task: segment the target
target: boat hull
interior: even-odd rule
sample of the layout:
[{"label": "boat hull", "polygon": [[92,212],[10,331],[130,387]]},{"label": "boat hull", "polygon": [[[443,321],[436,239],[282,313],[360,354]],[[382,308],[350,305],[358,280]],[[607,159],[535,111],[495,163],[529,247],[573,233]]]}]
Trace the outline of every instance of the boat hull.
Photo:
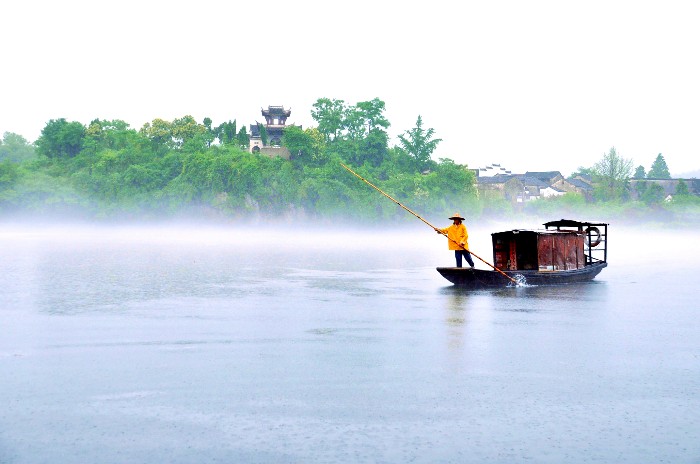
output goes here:
[{"label": "boat hull", "polygon": [[[502,271],[513,279],[520,281],[523,279],[518,276],[524,276],[526,285],[562,285],[589,281],[593,279],[607,266],[606,261],[586,266],[579,269],[559,271],[544,271],[530,270]],[[513,286],[513,282],[497,271],[467,268],[447,267],[438,267],[437,271],[450,282],[457,286],[476,289],[487,288],[495,288]]]}]

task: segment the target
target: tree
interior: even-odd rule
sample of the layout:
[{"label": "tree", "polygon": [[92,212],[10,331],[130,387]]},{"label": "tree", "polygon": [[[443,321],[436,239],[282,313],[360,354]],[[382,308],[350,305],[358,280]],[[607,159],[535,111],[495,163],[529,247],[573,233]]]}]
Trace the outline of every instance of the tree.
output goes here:
[{"label": "tree", "polygon": [[155,118],[151,123],[145,123],[139,132],[141,134],[151,141],[152,149],[157,152],[166,151],[175,148],[175,144],[172,135],[172,124],[169,122],[159,118]]},{"label": "tree", "polygon": [[138,133],[133,129],[129,129],[129,124],[121,120],[105,120],[95,119],[91,121],[86,130],[83,148],[88,150],[93,154],[105,149],[116,150],[122,149],[137,144],[139,139]]},{"label": "tree", "polygon": [[13,185],[20,176],[20,167],[15,163],[6,160],[4,161],[0,161],[0,192],[13,186]]},{"label": "tree", "polygon": [[207,148],[209,148],[216,137],[215,132],[215,131],[212,127],[212,122],[211,118],[207,117],[206,116],[203,120],[203,124],[206,130],[206,134],[205,139]]},{"label": "tree", "polygon": [[0,160],[0,213],[14,208],[21,194],[18,193],[16,188],[19,180],[22,177],[20,165],[7,159],[8,160]]},{"label": "tree", "polygon": [[429,165],[430,159],[432,154],[442,139],[433,139],[434,129],[430,128],[426,130],[423,129],[423,124],[422,117],[419,115],[416,122],[416,127],[407,131],[402,135],[398,136],[402,148],[413,158],[415,167],[419,171],[425,170]]},{"label": "tree", "polygon": [[626,198],[629,178],[631,174],[633,163],[631,159],[626,159],[618,155],[615,148],[613,146],[608,153],[603,155],[602,159],[594,165],[595,181],[597,181],[596,192],[596,196],[603,201],[612,200],[620,200]]},{"label": "tree", "polygon": [[366,129],[365,133],[369,134],[376,128],[388,129],[390,125],[389,121],[384,116],[385,106],[385,102],[384,102],[378,98],[374,98],[373,100],[364,102],[358,102],[356,107]]},{"label": "tree", "polygon": [[[206,139],[205,135],[207,131],[205,126],[196,122],[196,121],[190,114],[183,117],[174,119],[171,126],[171,130],[172,138],[175,144],[175,148],[181,148],[188,143],[188,148],[193,149],[203,148],[206,144]],[[195,142],[193,147],[192,143],[187,142]]]},{"label": "tree", "polygon": [[326,142],[333,141],[339,137],[344,126],[344,120],[346,113],[346,107],[344,101],[340,100],[324,98],[320,98],[313,105],[313,109],[311,113],[312,118],[317,122],[319,131],[324,135]]},{"label": "tree", "polygon": [[636,169],[633,176],[634,179],[643,179],[646,177],[645,168],[641,165],[639,165]]},{"label": "tree", "polygon": [[311,135],[297,126],[289,126],[284,129],[282,140],[282,145],[288,149],[292,160],[306,160],[310,159],[313,153],[313,148],[314,142]]},{"label": "tree", "polygon": [[63,118],[55,120],[50,120],[42,130],[41,134],[36,143],[38,153],[45,156],[63,158],[76,156],[82,150],[86,129],[80,122],[68,122]]},{"label": "tree", "polygon": [[361,110],[359,110],[357,106],[347,106],[343,115],[342,128],[344,131],[343,138],[356,143],[366,135],[366,128],[364,119]]},{"label": "tree", "polygon": [[374,100],[363,102],[359,102],[355,107],[351,107],[352,133],[351,138],[355,141],[358,152],[363,161],[368,161],[374,166],[379,166],[387,155],[389,137],[385,130],[390,126],[389,121],[384,117],[385,103],[377,98],[372,99]]},{"label": "tree", "polygon": [[669,170],[664,158],[660,152],[652,164],[651,168],[647,174],[647,178],[660,179],[669,179],[671,178]]},{"label": "tree", "polygon": [[0,139],[0,162],[4,160],[19,162],[31,159],[35,156],[35,148],[21,135],[9,132],[5,132],[2,139]]},{"label": "tree", "polygon": [[388,149],[388,135],[386,132],[375,127],[359,142],[358,149],[363,156],[363,160],[368,162],[374,166],[380,166],[386,157]]},{"label": "tree", "polygon": [[689,189],[686,182],[682,179],[679,179],[677,184],[676,187],[675,194],[678,195],[688,195],[690,194]]},{"label": "tree", "polygon": [[645,193],[648,187],[648,182],[646,181],[635,182],[635,189],[637,193],[638,198],[641,200]]},{"label": "tree", "polygon": [[236,127],[236,120],[225,122],[218,126],[216,128],[214,132],[219,141],[223,145],[227,145],[233,143],[236,139],[237,132]]},{"label": "tree", "polygon": [[244,125],[239,131],[236,138],[236,141],[239,147],[243,149],[248,150],[248,149],[250,145],[250,137],[247,133],[246,128]]},{"label": "tree", "polygon": [[640,199],[649,206],[659,204],[663,201],[665,193],[662,186],[654,182],[650,182],[650,183],[647,187],[643,192]]},{"label": "tree", "polygon": [[576,171],[572,172],[568,179],[575,179],[578,177],[582,177],[582,178],[591,180],[595,177],[596,173],[593,167],[586,168],[584,167],[579,167]]},{"label": "tree", "polygon": [[267,146],[269,141],[269,139],[267,129],[265,125],[260,123],[257,123],[258,128],[260,133],[261,143],[262,141],[263,146]]},{"label": "tree", "polygon": [[191,115],[187,115],[181,118],[177,118],[170,122],[158,118],[149,123],[145,124],[139,132],[151,141],[154,151],[159,151],[185,148],[189,151],[195,151],[207,147],[211,142],[207,128],[204,124],[199,124]]}]

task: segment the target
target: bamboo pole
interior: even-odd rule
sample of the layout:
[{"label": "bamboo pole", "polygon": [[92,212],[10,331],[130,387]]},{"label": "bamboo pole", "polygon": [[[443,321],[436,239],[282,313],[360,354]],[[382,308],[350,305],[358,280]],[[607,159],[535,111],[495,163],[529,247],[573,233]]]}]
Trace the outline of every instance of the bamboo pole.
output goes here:
[{"label": "bamboo pole", "polygon": [[517,281],[506,274],[502,271],[473,252],[465,248],[460,244],[453,240],[445,233],[440,229],[436,227],[419,215],[382,190],[363,177],[358,174],[343,163],[340,163],[342,167],[379,192],[386,197],[411,214],[416,217],[442,235],[446,237],[451,241],[474,256],[517,285]]}]

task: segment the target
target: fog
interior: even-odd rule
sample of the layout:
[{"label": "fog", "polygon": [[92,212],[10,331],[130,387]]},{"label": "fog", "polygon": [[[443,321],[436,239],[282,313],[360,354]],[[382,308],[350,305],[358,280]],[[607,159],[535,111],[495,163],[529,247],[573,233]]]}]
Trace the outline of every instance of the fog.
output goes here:
[{"label": "fog", "polygon": [[[366,250],[396,248],[412,248],[419,252],[438,250],[446,251],[445,238],[437,234],[428,226],[417,219],[412,222],[386,222],[366,226],[309,221],[303,224],[295,224],[271,218],[253,223],[177,222],[149,223],[127,222],[110,223],[23,221],[0,221],[0,240],[20,243],[43,242],[47,244],[112,245],[129,242],[145,245],[194,246],[206,249],[210,247],[232,247],[244,252],[265,252],[300,248],[333,252],[344,250]],[[668,253],[684,246],[688,252],[699,251],[695,246],[686,247],[700,237],[700,230],[692,225],[680,227],[659,223],[603,221],[609,223],[612,244],[624,236],[624,240],[613,245],[612,252],[617,246],[645,248],[649,256]],[[469,243],[474,252],[491,253],[491,233],[515,229],[543,229],[543,222],[560,219],[559,215],[545,218],[525,217],[505,220],[481,219],[464,221],[469,233]],[[440,228],[450,226],[451,220],[430,218],[428,223]],[[596,218],[580,218],[595,222]]]}]

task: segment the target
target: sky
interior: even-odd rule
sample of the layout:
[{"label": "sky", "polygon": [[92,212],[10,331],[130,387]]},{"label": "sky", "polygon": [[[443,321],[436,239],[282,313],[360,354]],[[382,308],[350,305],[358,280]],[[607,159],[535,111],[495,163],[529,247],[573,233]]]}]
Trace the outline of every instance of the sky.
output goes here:
[{"label": "sky", "polygon": [[473,169],[496,163],[514,172],[559,170],[566,176],[580,167],[592,167],[610,148],[648,170],[658,154],[663,154],[673,176],[700,170],[700,62],[698,58],[700,3],[692,1],[469,1],[371,1],[335,2],[308,0],[262,2],[125,0],[119,2],[10,0],[0,5],[0,133],[15,132],[34,142],[49,119],[63,118],[87,124],[93,119],[122,119],[136,129],[156,118],[170,120],[192,114],[199,122],[209,116],[215,125],[235,118],[240,126],[262,120],[260,109],[279,104],[292,110],[288,123],[312,127],[311,106],[320,98],[339,99],[351,105],[377,98],[385,102],[392,144],[398,143],[396,136],[414,128],[418,114],[441,141],[432,158],[450,158]]}]

